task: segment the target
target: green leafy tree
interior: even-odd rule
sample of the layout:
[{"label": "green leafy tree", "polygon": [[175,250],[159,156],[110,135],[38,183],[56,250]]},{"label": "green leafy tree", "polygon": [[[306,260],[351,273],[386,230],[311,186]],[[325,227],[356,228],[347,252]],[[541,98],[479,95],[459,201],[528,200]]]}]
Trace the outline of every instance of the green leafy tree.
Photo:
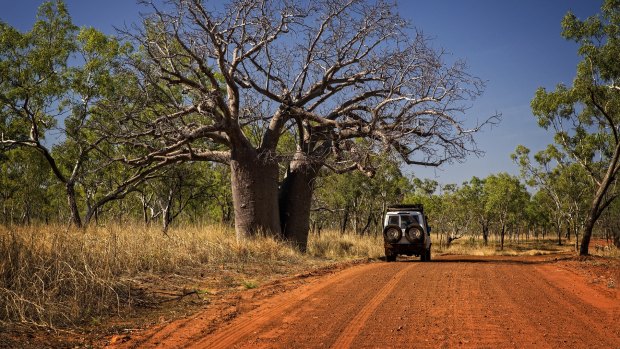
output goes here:
[{"label": "green leafy tree", "polygon": [[532,197],[530,208],[530,221],[536,226],[542,230],[541,234],[544,239],[553,226],[553,208],[554,206],[553,201],[550,197],[547,192],[539,190]]},{"label": "green leafy tree", "polygon": [[514,161],[519,164],[521,172],[521,177],[525,179],[526,184],[536,188],[540,191],[544,191],[549,210],[557,234],[558,244],[562,245],[562,229],[567,216],[565,209],[566,205],[564,200],[563,191],[559,180],[562,167],[566,165],[566,160],[564,155],[553,145],[549,145],[546,149],[535,154],[534,157],[535,162],[532,162],[530,156],[530,150],[524,146],[520,145],[511,156]]},{"label": "green leafy tree", "polygon": [[[30,31],[22,33],[5,23],[0,23],[0,145],[0,152],[20,147],[31,148],[43,155],[56,179],[64,186],[71,222],[77,226],[87,223],[100,207],[109,202],[123,197],[157,170],[158,166],[140,167],[134,170],[120,169],[118,159],[128,155],[130,150],[112,147],[102,142],[107,137],[93,132],[94,125],[110,124],[112,118],[101,106],[105,100],[120,96],[135,95],[130,88],[136,81],[121,73],[119,56],[131,48],[91,28],[78,28],[73,23],[62,0],[42,3],[39,9],[37,20]],[[112,184],[104,194],[100,182],[106,172],[115,172]],[[84,221],[81,215],[78,198],[86,195],[87,209]],[[123,111],[118,109],[110,112],[119,113]]]},{"label": "green leafy tree", "polygon": [[325,175],[318,178],[317,189],[313,202],[313,220],[321,227],[327,226],[338,227],[342,233],[350,226],[354,232],[361,234],[367,233],[373,230],[378,233],[381,229],[383,216],[388,205],[402,202],[405,196],[409,192],[411,187],[406,177],[402,175],[398,163],[388,159],[376,160],[380,163],[374,175],[370,177],[360,172],[353,172],[340,175],[324,171]]},{"label": "green leafy tree", "polygon": [[71,55],[76,49],[75,37],[77,29],[72,23],[65,6],[62,2],[47,2],[40,6],[36,22],[30,32],[22,33],[5,23],[0,23],[0,117],[2,137],[0,141],[0,149],[8,150],[17,147],[30,147],[41,153],[46,159],[56,177],[66,185],[66,194],[70,209],[73,223],[80,226],[81,222],[75,196],[75,178],[63,171],[60,165],[44,141],[47,132],[55,128],[58,123],[58,109],[70,88],[68,78],[69,72],[68,61]]},{"label": "green leafy tree", "polygon": [[496,217],[500,227],[500,249],[503,250],[505,237],[506,228],[509,224],[517,222],[529,200],[529,194],[523,184],[516,177],[503,173],[489,176],[485,179],[484,188],[485,194],[487,198],[485,209]]},{"label": "green leafy tree", "polygon": [[565,166],[560,166],[557,181],[558,190],[562,200],[562,209],[566,216],[566,236],[570,241],[572,233],[579,240],[579,233],[583,230],[585,219],[587,216],[589,200],[592,196],[593,190],[591,183],[583,168],[579,164],[571,163]]},{"label": "green leafy tree", "polygon": [[610,205],[609,209],[605,211],[601,218],[600,225],[604,233],[608,243],[612,243],[618,248],[620,248],[620,234],[614,233],[620,230],[620,201],[616,200]]},{"label": "green leafy tree", "polygon": [[44,157],[30,149],[15,149],[0,156],[0,204],[3,224],[9,224],[14,223],[29,224],[35,219],[46,221],[51,214],[52,205],[48,195],[51,189],[49,171]]},{"label": "green leafy tree", "polygon": [[616,83],[620,78],[620,68],[617,63],[620,52],[620,2],[616,0],[605,0],[602,6],[600,14],[581,20],[569,12],[562,21],[563,35],[566,39],[575,41],[580,45],[579,52],[583,59],[577,66],[577,73],[572,86],[558,85],[554,91],[548,91],[541,87],[537,92],[532,102],[532,109],[542,127],[555,129],[555,141],[563,152],[576,163],[583,167],[592,181],[593,194],[588,209],[580,251],[580,255],[587,255],[592,232],[598,219],[605,210],[616,198],[619,193],[615,185],[620,167],[620,87]]},{"label": "green leafy tree", "polygon": [[485,180],[474,176],[470,181],[464,183],[462,187],[459,190],[459,194],[461,198],[461,204],[463,209],[468,211],[468,213],[477,223],[482,233],[484,244],[487,245],[489,236],[490,228],[493,222],[493,216],[490,210],[486,209],[487,205],[486,204],[488,198],[484,189],[485,184]]},{"label": "green leafy tree", "polygon": [[449,217],[444,214],[444,201],[442,196],[438,193],[440,186],[437,181],[430,179],[422,179],[414,177],[411,180],[411,190],[405,194],[404,203],[423,204],[426,216],[438,238],[447,231],[447,223],[446,218]]}]

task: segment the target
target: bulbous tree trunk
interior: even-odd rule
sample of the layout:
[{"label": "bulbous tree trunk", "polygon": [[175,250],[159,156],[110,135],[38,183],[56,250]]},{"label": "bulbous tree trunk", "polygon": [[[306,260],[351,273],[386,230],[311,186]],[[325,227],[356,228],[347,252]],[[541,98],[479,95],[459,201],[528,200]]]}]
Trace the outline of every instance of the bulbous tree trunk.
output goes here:
[{"label": "bulbous tree trunk", "polygon": [[299,152],[294,156],[280,189],[279,197],[280,219],[284,238],[302,251],[306,251],[310,226],[310,212],[315,180],[318,174],[320,166],[311,164],[306,155]]},{"label": "bulbous tree trunk", "polygon": [[278,204],[278,169],[277,162],[266,154],[261,155],[251,147],[246,147],[233,150],[230,161],[232,192],[236,234],[238,239],[246,239],[261,234],[272,236],[277,236],[281,234]]}]

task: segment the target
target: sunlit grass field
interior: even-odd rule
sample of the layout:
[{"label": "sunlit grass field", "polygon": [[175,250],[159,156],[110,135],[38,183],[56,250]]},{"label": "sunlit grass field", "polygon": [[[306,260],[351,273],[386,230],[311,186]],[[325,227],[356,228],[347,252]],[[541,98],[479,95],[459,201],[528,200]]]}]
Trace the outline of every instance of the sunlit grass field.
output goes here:
[{"label": "sunlit grass field", "polygon": [[378,257],[384,252],[380,239],[328,232],[312,236],[309,242],[308,253],[304,254],[285,243],[272,238],[260,238],[250,241],[237,241],[233,228],[225,226],[180,226],[163,235],[159,228],[128,224],[89,228],[85,230],[73,229],[58,225],[0,228],[0,300],[0,323],[22,323],[46,326],[69,326],[93,319],[103,314],[122,314],[152,298],[146,293],[161,288],[170,288],[168,278],[184,285],[181,292],[186,292],[187,287],[195,287],[198,292],[214,292],[221,288],[243,286],[251,289],[266,280],[343,260]]}]

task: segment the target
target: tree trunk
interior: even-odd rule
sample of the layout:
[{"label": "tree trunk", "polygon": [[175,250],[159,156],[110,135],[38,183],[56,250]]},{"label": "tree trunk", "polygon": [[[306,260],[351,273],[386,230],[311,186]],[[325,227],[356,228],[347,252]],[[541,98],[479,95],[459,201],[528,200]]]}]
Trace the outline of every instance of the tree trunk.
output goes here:
[{"label": "tree trunk", "polygon": [[484,245],[487,246],[488,244],[489,229],[487,224],[483,224],[482,226],[483,234]]},{"label": "tree trunk", "polygon": [[362,235],[366,234],[373,220],[373,214],[371,213],[369,213],[366,224],[365,225],[362,229],[361,234]]},{"label": "tree trunk", "polygon": [[165,203],[161,208],[162,208],[162,229],[164,233],[165,234],[166,234],[173,219],[172,210],[173,203],[174,197],[174,189],[170,187]]},{"label": "tree trunk", "polygon": [[315,165],[310,164],[306,156],[302,152],[297,152],[292,161],[280,189],[279,196],[280,221],[284,237],[295,246],[302,251],[306,251],[310,224],[310,212],[315,180],[320,167]]},{"label": "tree trunk", "polygon": [[502,250],[503,252],[504,246],[505,230],[505,224],[502,223],[501,235],[501,239],[500,250]]},{"label": "tree trunk", "polygon": [[341,235],[345,233],[348,222],[349,216],[349,208],[347,205],[344,210],[344,214],[340,229],[340,233]]},{"label": "tree trunk", "polygon": [[245,147],[232,150],[230,165],[231,171],[232,197],[234,210],[236,237],[241,240],[249,238],[262,234],[272,236],[280,236],[281,232],[278,205],[278,171],[277,162],[268,155],[260,156],[252,147]]},{"label": "tree trunk", "polygon": [[580,255],[585,256],[589,254],[588,250],[591,237],[592,233],[596,220],[592,214],[589,214],[584,228],[584,232],[580,248]]},{"label": "tree trunk", "polygon": [[80,229],[82,226],[82,222],[80,216],[79,210],[77,204],[75,190],[75,183],[71,182],[67,182],[65,186],[69,209],[70,209],[70,215],[71,223]]},{"label": "tree trunk", "polygon": [[577,230],[576,229],[574,233],[575,237],[575,251],[579,251],[579,231]]},{"label": "tree trunk", "polygon": [[142,209],[143,221],[145,225],[148,225],[149,221],[148,212],[148,201],[145,194],[142,192],[140,192],[140,198],[142,205]]}]

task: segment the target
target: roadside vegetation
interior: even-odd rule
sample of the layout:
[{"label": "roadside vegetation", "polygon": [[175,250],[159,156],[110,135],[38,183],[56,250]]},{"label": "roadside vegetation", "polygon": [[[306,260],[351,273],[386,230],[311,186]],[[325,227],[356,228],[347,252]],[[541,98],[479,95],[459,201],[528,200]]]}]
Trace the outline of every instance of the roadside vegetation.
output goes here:
[{"label": "roadside vegetation", "polygon": [[[11,324],[53,328],[88,327],[110,318],[130,318],[145,309],[164,307],[170,302],[190,296],[197,300],[197,304],[204,306],[213,295],[244,289],[251,289],[277,279],[310,271],[338,263],[356,260],[378,260],[383,257],[383,237],[376,232],[365,235],[328,230],[310,235],[308,251],[304,254],[286,242],[267,237],[254,240],[237,241],[231,227],[218,225],[183,225],[171,229],[164,235],[160,228],[134,224],[109,225],[84,229],[68,228],[64,225],[41,225],[0,227],[0,278],[0,324],[7,326]],[[537,255],[572,251],[571,245],[558,246],[554,239],[539,239],[532,237],[525,241],[506,240],[504,250],[499,250],[499,242],[493,237],[485,244],[483,239],[470,236],[456,241],[449,246],[439,243],[434,246],[435,255],[445,254],[490,255]],[[617,250],[600,241],[601,249],[595,249],[597,255],[619,257]]]},{"label": "roadside vegetation", "polygon": [[311,238],[308,253],[302,253],[285,242],[266,237],[250,241],[237,241],[230,226],[183,226],[171,229],[165,236],[159,227],[148,227],[138,224],[95,226],[84,230],[58,225],[0,227],[0,309],[0,323],[6,325],[11,323],[59,328],[87,325],[103,317],[131,315],[134,310],[157,306],[166,301],[192,295],[208,297],[212,294],[244,288],[254,288],[268,281],[344,261],[367,258],[377,258],[383,253],[380,237],[367,237],[329,232]]}]

